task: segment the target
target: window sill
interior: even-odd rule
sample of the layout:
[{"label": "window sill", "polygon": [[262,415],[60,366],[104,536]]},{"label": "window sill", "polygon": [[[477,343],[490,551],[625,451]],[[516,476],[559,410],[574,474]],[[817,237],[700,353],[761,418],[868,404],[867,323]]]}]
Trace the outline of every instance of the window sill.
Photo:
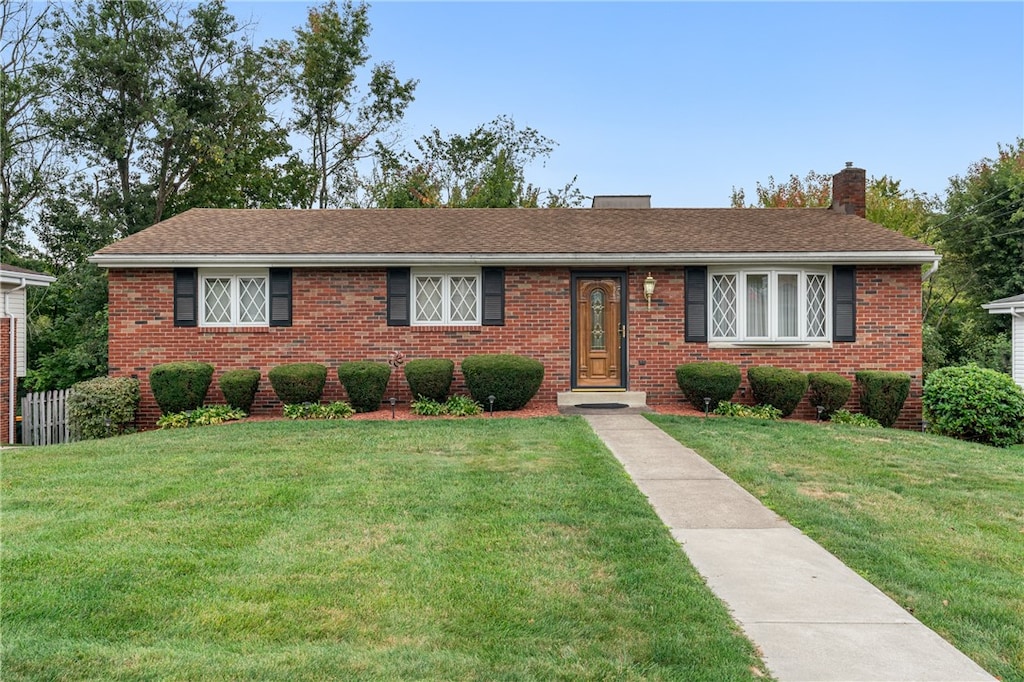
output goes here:
[{"label": "window sill", "polygon": [[230,326],[226,327],[199,327],[199,331],[202,333],[225,334],[252,334],[269,333],[269,326]]},{"label": "window sill", "polygon": [[425,325],[411,324],[410,328],[419,332],[453,332],[478,331],[482,329],[484,325],[476,324],[454,325]]},{"label": "window sill", "polygon": [[709,348],[761,348],[765,347],[772,348],[809,348],[813,349],[828,348],[832,348],[834,344],[830,341],[752,341],[713,341],[709,342]]}]

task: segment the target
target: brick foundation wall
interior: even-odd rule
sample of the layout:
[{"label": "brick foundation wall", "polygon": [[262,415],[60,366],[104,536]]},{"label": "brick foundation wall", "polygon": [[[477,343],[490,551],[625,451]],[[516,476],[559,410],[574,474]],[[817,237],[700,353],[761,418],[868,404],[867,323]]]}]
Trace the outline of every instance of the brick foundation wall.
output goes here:
[{"label": "brick foundation wall", "polygon": [[[293,323],[292,327],[217,329],[173,327],[172,317],[173,272],[169,269],[116,269],[109,272],[109,364],[111,376],[138,376],[142,385],[140,427],[151,427],[159,413],[148,384],[148,369],[160,363],[189,359],[210,362],[217,368],[207,402],[223,402],[216,380],[227,369],[254,368],[264,373],[253,413],[280,414],[280,406],[265,376],[270,367],[291,362],[319,362],[330,367],[324,400],[337,400],[346,397],[334,371],[340,362],[350,360],[387,361],[392,352],[402,352],[406,358],[446,357],[458,363],[469,354],[506,352],[529,355],[545,363],[545,381],[534,400],[554,402],[556,393],[570,389],[570,269],[513,267],[506,268],[506,324],[502,327],[387,327],[385,269],[293,269]],[[835,371],[850,378],[859,369],[886,369],[911,373],[913,386],[899,424],[910,429],[919,427],[921,382],[920,268],[912,266],[858,266],[857,342],[833,344],[832,348],[718,348],[708,344],[688,344],[683,341],[683,268],[635,268],[628,273],[628,388],[647,392],[649,404],[676,402],[682,398],[675,382],[674,367],[686,361],[723,360],[743,366],[770,364],[808,371]],[[401,370],[393,372],[387,395],[406,401],[411,398]],[[658,283],[650,311],[642,294],[642,282],[650,271]],[[796,416],[813,417],[813,409],[805,399]],[[453,392],[465,391],[457,369]],[[739,400],[751,401],[745,382]]]},{"label": "brick foundation wall", "polygon": [[0,364],[0,402],[0,445],[6,445],[10,443],[10,434],[9,430],[11,409],[9,402],[11,382],[16,380],[10,376],[10,337],[11,319],[4,315],[0,320]]}]

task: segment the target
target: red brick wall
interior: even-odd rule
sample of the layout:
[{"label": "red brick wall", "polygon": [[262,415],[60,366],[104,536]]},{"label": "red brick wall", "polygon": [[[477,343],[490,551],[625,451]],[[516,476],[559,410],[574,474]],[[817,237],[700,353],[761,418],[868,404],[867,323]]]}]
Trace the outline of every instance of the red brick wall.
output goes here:
[{"label": "red brick wall", "polygon": [[11,377],[10,358],[10,333],[11,321],[9,317],[3,315],[0,319],[0,445],[7,445],[10,441],[9,424],[11,411],[9,405],[10,389],[10,382],[15,380]]},{"label": "red brick wall", "polygon": [[[208,402],[223,401],[216,379],[226,369],[256,368],[264,374],[254,411],[258,414],[279,413],[280,406],[265,375],[275,365],[292,362],[321,362],[330,368],[325,400],[345,398],[334,369],[344,360],[386,361],[392,352],[402,352],[406,358],[445,357],[458,363],[469,354],[506,352],[530,355],[545,363],[546,379],[535,401],[554,401],[556,393],[570,389],[570,270],[566,268],[506,268],[506,324],[502,327],[387,327],[384,269],[294,269],[292,327],[232,329],[174,328],[172,318],[172,270],[110,270],[110,375],[136,375],[142,382],[141,426],[150,426],[159,414],[148,385],[148,370],[156,364],[189,358],[213,363],[217,370]],[[838,343],[827,349],[773,348],[717,349],[683,342],[683,269],[631,269],[629,276],[629,389],[647,391],[651,405],[680,400],[673,369],[683,361],[722,360],[742,365],[771,364],[808,371],[833,370],[850,377],[858,369],[892,369],[913,374],[911,399],[907,403],[900,425],[916,428],[920,417],[921,362],[919,267],[915,266],[858,267],[858,342]],[[409,400],[408,389],[400,370],[393,373],[387,395]],[[658,281],[651,311],[642,295],[642,282],[649,270]],[[813,416],[813,409],[805,402],[798,415]],[[454,391],[463,389],[458,371]]]}]

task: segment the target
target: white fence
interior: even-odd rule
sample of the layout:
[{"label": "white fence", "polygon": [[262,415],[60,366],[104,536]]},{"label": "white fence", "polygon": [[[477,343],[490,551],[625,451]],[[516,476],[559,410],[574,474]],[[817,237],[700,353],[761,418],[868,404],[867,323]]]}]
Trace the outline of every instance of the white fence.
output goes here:
[{"label": "white fence", "polygon": [[26,445],[47,445],[69,442],[69,433],[66,404],[70,389],[63,389],[34,393],[30,393],[22,399],[22,443]]}]

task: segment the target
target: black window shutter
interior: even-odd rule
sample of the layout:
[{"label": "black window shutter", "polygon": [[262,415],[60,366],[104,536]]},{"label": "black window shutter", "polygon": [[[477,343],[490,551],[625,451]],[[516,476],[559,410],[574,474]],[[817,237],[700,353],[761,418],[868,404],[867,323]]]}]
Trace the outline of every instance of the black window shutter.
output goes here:
[{"label": "black window shutter", "polygon": [[286,327],[292,325],[292,270],[288,268],[271,268],[269,272],[270,318],[270,326],[277,326]]},{"label": "black window shutter", "polygon": [[482,269],[483,290],[482,325],[489,326],[503,326],[505,321],[504,314],[505,301],[504,268],[498,267],[486,267]]},{"label": "black window shutter", "polygon": [[708,342],[707,267],[685,267],[685,327],[684,338],[685,342],[696,342],[703,343]]},{"label": "black window shutter", "polygon": [[838,342],[854,342],[856,338],[856,266],[838,266],[833,266],[833,341]]},{"label": "black window shutter", "polygon": [[198,289],[198,271],[193,268],[179,268],[174,270],[173,298],[174,318],[174,327],[197,327]]},{"label": "black window shutter", "polygon": [[411,277],[409,268],[388,268],[387,273],[387,326],[410,326],[410,299]]}]

